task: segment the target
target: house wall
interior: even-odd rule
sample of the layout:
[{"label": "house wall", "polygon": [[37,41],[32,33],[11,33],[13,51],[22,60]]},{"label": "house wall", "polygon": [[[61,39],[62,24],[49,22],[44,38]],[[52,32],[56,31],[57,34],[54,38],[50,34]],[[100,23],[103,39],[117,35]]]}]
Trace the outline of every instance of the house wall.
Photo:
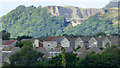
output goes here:
[{"label": "house wall", "polygon": [[57,46],[57,42],[55,41],[44,41],[43,43],[43,47],[45,47],[45,49],[50,50],[48,49],[53,49]]},{"label": "house wall", "polygon": [[33,47],[39,47],[39,40],[37,38],[34,42]]},{"label": "house wall", "polygon": [[83,41],[79,38],[78,37],[75,41],[75,48],[77,48],[79,46],[83,47]]},{"label": "house wall", "polygon": [[75,48],[75,42],[74,41],[70,41],[70,46],[71,48]]},{"label": "house wall", "polygon": [[105,49],[106,46],[104,46],[108,43],[109,43],[111,47],[111,41],[107,38],[103,40],[102,45]]},{"label": "house wall", "polygon": [[70,47],[70,43],[65,37],[61,42],[61,46],[64,47]]},{"label": "house wall", "polygon": [[89,47],[98,47],[98,42],[94,39],[96,38],[93,38],[89,40]]}]

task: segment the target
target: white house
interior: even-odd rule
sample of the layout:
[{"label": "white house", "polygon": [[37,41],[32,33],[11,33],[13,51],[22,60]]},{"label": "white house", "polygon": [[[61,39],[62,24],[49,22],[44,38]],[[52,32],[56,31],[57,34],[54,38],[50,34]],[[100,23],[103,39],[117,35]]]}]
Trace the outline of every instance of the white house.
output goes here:
[{"label": "white house", "polygon": [[39,48],[37,47],[43,47],[42,41],[41,43],[37,38],[35,41],[34,39],[33,47]]}]

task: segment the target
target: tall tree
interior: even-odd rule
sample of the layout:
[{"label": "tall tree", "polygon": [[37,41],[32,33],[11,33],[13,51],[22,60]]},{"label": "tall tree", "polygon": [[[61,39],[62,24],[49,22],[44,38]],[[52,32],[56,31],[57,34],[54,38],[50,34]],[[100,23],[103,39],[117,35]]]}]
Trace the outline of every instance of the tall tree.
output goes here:
[{"label": "tall tree", "polygon": [[65,49],[63,49],[62,52],[62,64],[63,68],[66,68],[66,60]]}]

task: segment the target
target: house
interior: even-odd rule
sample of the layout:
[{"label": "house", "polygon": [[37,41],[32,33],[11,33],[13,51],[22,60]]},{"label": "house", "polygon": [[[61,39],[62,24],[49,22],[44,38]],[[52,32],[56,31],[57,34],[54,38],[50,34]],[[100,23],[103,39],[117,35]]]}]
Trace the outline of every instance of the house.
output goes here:
[{"label": "house", "polygon": [[13,54],[19,51],[21,49],[18,47],[3,47],[1,52],[2,56],[2,63],[6,62],[11,63],[9,61],[9,57]]},{"label": "house", "polygon": [[42,56],[48,58],[49,56],[49,54],[47,50],[43,47],[36,47],[38,48],[33,48],[38,52],[40,52],[44,55]]},{"label": "house", "polygon": [[2,40],[2,45],[1,43],[0,47],[14,47],[14,45],[16,45],[17,40]]},{"label": "house", "polygon": [[68,47],[75,48],[75,42],[76,38],[64,37],[61,41],[61,46],[64,47]]},{"label": "house", "polygon": [[95,38],[97,41],[97,47],[103,47],[102,41],[107,37],[105,36],[98,36],[100,37],[95,37]]},{"label": "house", "polygon": [[84,44],[83,40],[79,37],[75,40],[75,50],[78,46],[83,47],[85,46],[82,44]]},{"label": "house", "polygon": [[103,36],[100,36],[98,37],[93,37],[88,41],[89,43],[89,47],[103,47],[102,41],[107,37]]},{"label": "house", "polygon": [[72,53],[78,54],[77,55],[77,57],[80,57],[86,50],[86,48],[84,47],[82,47],[77,50]]},{"label": "house", "polygon": [[119,41],[118,39],[120,39],[116,36],[112,36],[110,37],[106,37],[102,42],[103,47],[106,48],[106,44],[109,43],[111,45],[109,46],[114,45],[118,45]]},{"label": "house", "polygon": [[51,36],[47,38],[43,41],[43,47],[47,49],[47,50],[54,49],[56,47],[61,45],[61,43],[60,43],[63,37],[61,36],[56,36],[58,37],[52,36]]},{"label": "house", "polygon": [[38,47],[43,47],[43,43],[41,42],[37,39],[35,41],[34,39],[33,47],[37,48]]},{"label": "house", "polygon": [[48,58],[51,58],[56,56],[62,53],[61,47],[59,46],[57,47],[52,50],[48,50],[49,56]]},{"label": "house", "polygon": [[89,43],[89,47],[98,47],[97,43],[99,42],[93,37],[94,38],[92,38],[88,41]]},{"label": "house", "polygon": [[90,37],[81,37],[81,39],[83,42],[84,47],[87,49],[89,48],[89,42],[88,41],[92,38]]},{"label": "house", "polygon": [[66,52],[73,53],[74,52],[73,48],[69,47],[64,47],[65,51]]}]

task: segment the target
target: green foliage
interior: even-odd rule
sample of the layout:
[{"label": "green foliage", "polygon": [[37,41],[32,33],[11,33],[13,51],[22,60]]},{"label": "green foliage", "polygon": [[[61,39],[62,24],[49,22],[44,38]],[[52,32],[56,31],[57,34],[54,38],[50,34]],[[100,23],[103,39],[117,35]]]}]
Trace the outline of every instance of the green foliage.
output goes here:
[{"label": "green foliage", "polygon": [[45,66],[62,66],[62,55],[57,55],[59,56],[51,57],[53,58],[48,60],[48,65]]},{"label": "green foliage", "polygon": [[82,47],[80,46],[78,46],[75,50],[75,48],[72,50],[76,51]]},{"label": "green foliage", "polygon": [[11,66],[29,66],[33,64],[33,63],[37,63],[38,62],[42,60],[40,60],[43,55],[41,53],[37,53],[33,48],[32,46],[32,42],[29,40],[26,41],[22,44],[24,45],[19,52],[17,52],[11,56],[10,55],[9,61],[10,59]]},{"label": "green foliage", "polygon": [[97,37],[102,36],[106,36],[106,33],[100,32],[92,36]]},{"label": "green foliage", "polygon": [[108,34],[106,35],[113,34],[118,34],[118,24],[114,24],[112,20],[113,19],[108,19],[104,17],[102,18],[99,16],[102,14],[97,14],[93,16],[92,16],[88,19],[82,22],[81,24],[74,27],[69,27],[69,29],[66,28],[62,31],[64,31],[64,34],[74,34],[75,35],[80,34],[86,36],[95,35],[93,34],[101,33],[98,35],[104,35]]},{"label": "green foliage", "polygon": [[2,36],[2,40],[9,40],[10,38],[10,33],[5,30],[2,30],[0,33],[1,38]]},{"label": "green foliage", "polygon": [[24,44],[24,43],[20,41],[21,42],[16,42],[15,48],[16,47],[18,47],[22,48]]},{"label": "green foliage", "polygon": [[[100,32],[105,33],[108,35],[111,34],[118,34],[118,24],[114,24],[114,20],[115,22],[117,18],[114,18],[114,14],[113,16],[112,13],[106,12],[105,14],[101,14],[99,13],[93,16],[92,16],[88,19],[84,21],[80,24],[76,26],[75,27],[71,26],[70,22],[67,22],[65,17],[59,16],[52,16],[50,13],[49,14],[47,9],[39,6],[38,8],[34,7],[35,6],[26,7],[22,5],[20,6],[19,6],[15,9],[6,15],[1,18],[2,20],[2,26],[3,28],[1,29],[5,29],[11,33],[11,37],[14,38],[18,36],[23,36],[23,35],[35,37],[36,38],[44,35],[45,36],[53,36],[65,34],[72,36],[73,35],[81,35],[88,36],[96,34]],[[116,13],[115,14],[116,16]]]},{"label": "green foliage", "polygon": [[101,50],[105,49],[103,47],[99,47],[100,51]]},{"label": "green foliage", "polygon": [[40,40],[42,43],[43,41],[44,40],[48,37],[46,36],[41,36],[36,39]]},{"label": "green foliage", "polygon": [[31,39],[33,37],[29,36],[19,36],[18,35],[17,40],[20,41],[23,39]]},{"label": "green foliage", "polygon": [[61,31],[70,23],[66,21],[65,17],[59,16],[55,17],[57,16],[51,16],[50,12],[49,14],[46,8],[42,8],[38,7],[39,8],[33,7],[35,6],[26,7],[22,5],[18,7],[6,15],[2,17],[2,23],[3,29],[5,29],[11,33],[11,37],[23,36],[24,35],[28,36],[32,36],[36,38],[45,35],[43,36],[56,35],[57,31],[61,30]]}]

